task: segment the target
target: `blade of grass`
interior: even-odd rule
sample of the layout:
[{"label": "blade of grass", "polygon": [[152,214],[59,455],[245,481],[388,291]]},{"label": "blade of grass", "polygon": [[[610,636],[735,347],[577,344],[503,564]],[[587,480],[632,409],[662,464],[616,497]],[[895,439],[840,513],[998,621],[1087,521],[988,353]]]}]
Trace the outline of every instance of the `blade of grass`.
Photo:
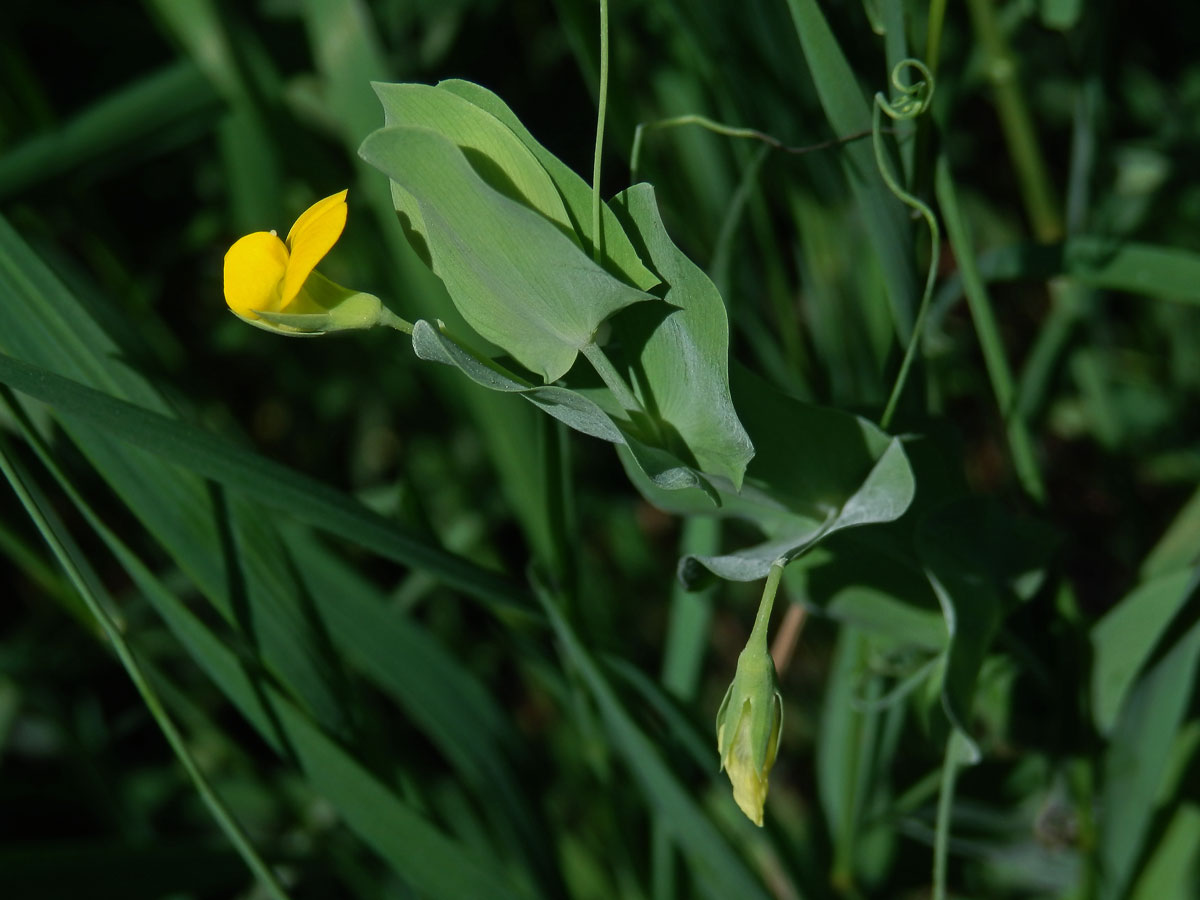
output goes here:
[{"label": "blade of grass", "polygon": [[563,654],[580,676],[601,712],[609,739],[624,758],[628,769],[662,822],[669,827],[671,836],[688,860],[700,890],[711,897],[766,898],[767,894],[676,778],[653,744],[626,710],[608,680],[559,611],[555,599],[538,588],[536,594],[561,644]]},{"label": "blade of grass", "polygon": [[[1023,280],[1040,281],[1066,277],[1088,287],[1200,305],[1200,254],[1186,249],[1130,241],[1098,235],[1080,234],[1061,243],[1046,245],[1019,244],[979,253],[977,268],[981,279],[989,282]],[[944,305],[963,290],[963,278],[951,276],[939,291],[938,306]]]},{"label": "blade of grass", "polygon": [[515,850],[526,867],[539,875],[547,893],[553,895],[559,880],[549,851],[552,841],[514,770],[513,762],[521,758],[520,739],[504,711],[467,667],[426,630],[388,607],[376,589],[307,531],[297,528],[285,533],[291,556],[336,647],[347,661],[398,702],[405,715],[453,766],[458,779],[487,810],[493,825],[494,836]]},{"label": "blade of grass", "polygon": [[299,763],[315,791],[324,794],[346,819],[347,824],[416,887],[431,896],[448,898],[479,897],[503,899],[519,896],[503,875],[450,839],[399,800],[291,702],[283,693],[248,670],[243,660],[179,601],[80,497],[29,430],[26,437],[98,537],[102,540],[152,607],[160,615],[191,656],[276,752],[287,753]]},{"label": "blade of grass", "polygon": [[[695,697],[705,649],[708,643],[715,591],[715,586],[692,592],[686,590],[676,579],[672,585],[668,627],[663,656],[661,679],[664,688],[682,702],[689,702]],[[690,555],[714,555],[719,549],[721,522],[716,517],[687,517],[683,523],[679,549],[681,558]]]},{"label": "blade of grass", "polygon": [[[1099,887],[1099,900],[1122,898],[1137,872],[1136,867],[1159,803],[1159,791],[1175,737],[1184,722],[1200,662],[1200,622],[1195,622],[1138,682],[1123,704],[1104,761],[1104,789],[1098,806],[1105,811],[1095,855],[1103,875]],[[1195,595],[1200,576],[1200,569],[1193,576],[1191,595]]]},{"label": "blade of grass", "polygon": [[110,435],[195,472],[267,506],[403,564],[431,572],[449,584],[503,612],[528,618],[528,596],[517,584],[470,561],[450,554],[373,512],[345,494],[196,427],[159,414],[92,389],[4,354],[0,354],[0,381],[51,406],[59,414],[106,429]]},{"label": "blade of grass", "polygon": [[1022,486],[1033,499],[1044,502],[1045,489],[1034,455],[1032,440],[1025,422],[1013,408],[1014,396],[1013,380],[991,303],[975,261],[975,251],[967,223],[961,212],[948,160],[942,155],[935,167],[936,194],[948,236],[962,275],[964,289],[998,407],[1006,423],[1006,431],[1015,469]]},{"label": "blade of grass", "polygon": [[[485,795],[495,792],[507,813],[497,827],[506,839],[518,834],[549,885],[556,883],[546,860],[538,858],[537,849],[548,843],[531,822],[521,794],[505,761],[514,754],[516,740],[506,721],[481,688],[419,628],[387,612],[381,598],[324,550],[312,537],[293,533],[289,542],[303,582],[340,652],[395,698],[471,784]],[[28,442],[98,536],[107,545],[168,624],[180,622],[178,602],[92,510],[68,480],[20,411],[13,409]],[[221,687],[233,686],[230,696],[278,753],[291,748],[290,735],[277,718],[269,694],[244,669],[239,680],[221,679],[205,668]],[[246,690],[253,692],[253,707],[247,707]],[[212,660],[195,658],[203,668]],[[372,841],[369,829],[363,836]]]},{"label": "blade of grass", "polygon": [[[167,33],[192,59],[225,102],[227,111],[217,128],[218,145],[224,162],[233,221],[241,231],[254,231],[274,220],[279,211],[282,189],[280,143],[272,133],[264,101],[273,91],[263,89],[262,77],[252,80],[243,76],[245,48],[239,46],[236,19],[223,18],[216,4],[208,0],[177,2],[173,0],[149,0],[149,5]],[[239,35],[246,38],[248,29],[242,28]]]},{"label": "blade of grass", "polygon": [[[917,280],[912,252],[911,230],[903,207],[891,194],[879,176],[870,147],[855,143],[846,146],[842,152],[843,169],[863,214],[872,244],[882,266],[892,307],[895,330],[901,344],[907,344],[911,336],[918,297]],[[815,88],[834,133],[838,135],[858,134],[871,126],[871,108],[858,85],[858,81],[816,0],[787,0],[793,21]]]},{"label": "blade of grass", "polygon": [[198,134],[218,112],[218,99],[191,62],[179,62],[147,75],[116,91],[47,133],[35,135],[5,151],[0,157],[0,199],[91,164],[131,165],[147,157],[159,141],[175,142],[177,135]]},{"label": "blade of grass", "polygon": [[1063,225],[1046,162],[1041,152],[1033,122],[1019,81],[1020,59],[1012,51],[996,17],[994,0],[966,0],[978,45],[983,56],[984,69],[993,89],[995,101],[1011,159],[1015,168],[1022,197],[1036,237],[1040,242],[1051,242],[1062,237]]},{"label": "blade of grass", "polygon": [[[223,618],[243,634],[251,649],[296,697],[330,727],[340,730],[346,726],[345,711],[333,674],[337,671],[300,598],[284,574],[286,567],[262,510],[175,466],[171,459],[155,456],[114,439],[107,420],[63,417],[57,421],[108,485],[165,548]],[[58,277],[0,217],[0,295],[5,296],[5,327],[0,333],[0,350],[48,370],[109,394],[130,401],[130,406],[169,422],[174,412],[153,384],[125,362],[125,348],[115,343]],[[111,302],[97,295],[96,303]]]},{"label": "blade of grass", "polygon": [[216,821],[268,894],[277,900],[288,900],[288,895],[257,851],[193,758],[183,737],[176,728],[153,687],[145,677],[124,635],[106,610],[116,608],[93,570],[61,523],[44,496],[13,455],[5,440],[0,437],[0,468],[54,555],[108,639],[151,714]]}]

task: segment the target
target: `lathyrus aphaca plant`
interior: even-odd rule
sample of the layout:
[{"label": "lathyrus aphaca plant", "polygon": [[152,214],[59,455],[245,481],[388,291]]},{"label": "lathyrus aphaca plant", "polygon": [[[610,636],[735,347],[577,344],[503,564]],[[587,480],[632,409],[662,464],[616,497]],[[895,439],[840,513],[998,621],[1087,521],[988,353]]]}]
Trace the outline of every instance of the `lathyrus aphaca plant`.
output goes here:
[{"label": "lathyrus aphaca plant", "polygon": [[[360,155],[389,179],[400,226],[415,251],[442,281],[470,333],[454,333],[441,321],[408,323],[375,304],[352,290],[333,287],[312,268],[333,245],[345,220],[344,193],[319,202],[299,219],[285,243],[264,232],[243,238],[230,250],[226,265],[226,296],[232,310],[251,324],[292,335],[384,324],[409,332],[417,357],[455,367],[484,389],[515,393],[577,431],[614,443],[631,480],[649,501],[681,515],[735,516],[755,523],[764,542],[725,555],[681,560],[679,575],[686,586],[697,587],[713,576],[740,581],[760,580],[839,528],[895,519],[906,510],[914,494],[912,473],[900,443],[863,419],[795,401],[729,363],[729,326],[724,301],[708,276],[676,247],[666,231],[652,186],[640,183],[601,203],[587,183],[534,139],[503,101],[480,85],[451,79],[435,85],[375,84],[386,120],[361,145]],[[741,666],[717,727],[721,764],[729,773],[739,805],[758,825],[779,733],[769,718],[780,709],[773,679],[750,679]],[[758,669],[765,653],[766,621],[751,639]]]}]

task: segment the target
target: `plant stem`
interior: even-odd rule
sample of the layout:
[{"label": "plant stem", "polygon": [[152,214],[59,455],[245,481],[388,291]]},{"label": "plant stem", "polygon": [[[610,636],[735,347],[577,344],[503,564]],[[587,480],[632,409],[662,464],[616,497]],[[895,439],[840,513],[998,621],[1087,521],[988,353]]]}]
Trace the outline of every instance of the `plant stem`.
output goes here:
[{"label": "plant stem", "polygon": [[941,37],[946,7],[946,0],[931,0],[927,24],[927,35],[924,61],[932,72],[936,76],[939,61]]},{"label": "plant stem", "polygon": [[608,0],[600,0],[600,78],[598,108],[593,170],[593,194],[592,217],[593,251],[594,260],[598,265],[603,259],[603,237],[601,227],[601,169],[607,98],[609,61],[609,39]]},{"label": "plant stem", "polygon": [[166,711],[158,695],[142,671],[120,628],[106,610],[98,595],[98,585],[94,573],[84,571],[76,562],[81,555],[67,544],[68,538],[60,524],[54,521],[47,505],[11,455],[4,443],[0,441],[0,470],[7,479],[44,539],[108,639],[151,714],[221,828],[270,896],[278,900],[288,900],[288,894],[259,855],[238,823],[212,787],[190,753],[184,740]]},{"label": "plant stem", "polygon": [[538,416],[539,447],[543,477],[548,526],[550,530],[548,549],[552,557],[546,561],[559,587],[570,597],[577,596],[578,573],[576,564],[577,527],[574,498],[574,483],[571,473],[571,448],[566,426],[561,422],[548,416]]},{"label": "plant stem", "polygon": [[[930,258],[925,284],[916,319],[895,381],[880,422],[881,428],[888,429],[900,398],[919,344],[923,336],[925,319],[930,305],[940,257],[940,231],[937,220],[929,206],[905,189],[891,170],[882,141],[882,115],[885,113],[894,119],[905,121],[917,116],[928,107],[929,94],[919,99],[911,99],[920,85],[913,85],[896,102],[903,104],[898,108],[889,105],[881,93],[876,95],[873,110],[873,147],[878,170],[887,187],[897,199],[921,214],[930,230]],[[893,70],[893,82],[899,88],[898,74],[905,65],[915,66],[932,83],[932,77],[920,62],[913,60],[903,60]],[[903,105],[908,102],[916,104],[910,107]]]},{"label": "plant stem", "polygon": [[392,328],[405,334],[411,335],[413,331],[413,324],[397,316],[384,306],[379,313],[378,324]]},{"label": "plant stem", "polygon": [[1034,458],[1032,441],[1024,420],[1014,406],[1013,380],[997,324],[983,280],[976,265],[974,249],[966,222],[962,216],[947,159],[943,156],[938,159],[935,174],[935,189],[950,243],[954,251],[962,276],[964,292],[980,342],[986,367],[1001,414],[1005,421],[1009,445],[1017,475],[1028,494],[1040,503],[1045,500],[1045,489]]},{"label": "plant stem", "polygon": [[767,638],[769,623],[779,584],[787,561],[783,559],[779,559],[772,563],[767,577],[751,634],[747,642],[760,641],[765,651],[767,647]]},{"label": "plant stem", "polygon": [[699,114],[685,114],[647,123],[641,123],[636,126],[630,156],[630,181],[636,183],[640,167],[640,154],[646,132],[690,125],[699,126],[714,133],[727,137],[758,140],[772,148],[791,155],[801,155],[833,148],[868,137],[873,133],[869,128],[844,136],[809,145],[799,146],[790,146],[769,134],[752,128],[729,126]]},{"label": "plant stem", "polygon": [[642,411],[642,405],[608,358],[596,343],[590,342],[582,347],[581,351],[612,393],[617,402],[627,411]]},{"label": "plant stem", "polygon": [[1063,224],[1045,161],[1041,153],[1031,116],[1018,80],[1018,63],[997,20],[992,0],[968,0],[967,4],[975,33],[984,57],[986,73],[993,89],[995,103],[1010,155],[1015,169],[1023,201],[1037,240],[1048,243],[1061,239],[1063,232]]},{"label": "plant stem", "polygon": [[941,776],[934,841],[933,900],[946,900],[946,874],[951,814],[957,774],[959,765],[957,741],[960,739],[957,731],[952,731],[947,741]]}]

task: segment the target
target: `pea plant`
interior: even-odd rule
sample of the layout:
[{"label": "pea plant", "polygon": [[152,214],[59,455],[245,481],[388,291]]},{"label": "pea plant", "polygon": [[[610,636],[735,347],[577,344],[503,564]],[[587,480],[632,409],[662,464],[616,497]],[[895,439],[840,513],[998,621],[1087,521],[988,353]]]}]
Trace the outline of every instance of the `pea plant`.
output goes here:
[{"label": "pea plant", "polygon": [[[164,0],[146,4],[179,61],[0,157],[0,316],[0,468],[14,491],[0,540],[27,609],[4,648],[0,737],[23,768],[36,730],[66,735],[48,755],[69,772],[96,747],[122,841],[94,835],[111,878],[134,863],[165,870],[127,896],[598,897],[810,897],[1191,898],[1199,877],[1195,605],[1200,538],[1194,443],[1200,256],[1173,245],[1189,234],[1188,193],[1169,196],[1163,158],[1106,143],[1096,43],[1105,32],[1079,4],[777,2],[748,11],[665,2],[558,4],[554,33],[596,98],[585,114],[487,87],[486,65],[437,38],[508,26],[484,3],[441,9],[312,0],[271,13],[300,28],[269,39],[256,15]],[[150,125],[204,118],[187,161],[218,178],[228,215],[194,215],[186,235],[206,267],[193,292],[150,278],[142,299],[52,250],[54,215],[31,202],[65,159],[102,160],[118,145],[174,162],[180,138],[155,143]],[[44,713],[102,692],[41,653],[43,605],[74,630],[50,642],[92,672],[122,671],[128,724]],[[86,892],[86,885],[19,858],[0,846],[19,893]],[[1024,33],[1064,45],[1082,75],[1020,53]],[[220,837],[220,845],[178,846],[178,865],[164,866],[149,838]],[[131,729],[161,756],[127,762],[119,748]],[[1069,154],[1039,141],[1069,123]],[[296,40],[310,50],[311,71],[286,60]],[[1143,72],[1143,103],[1170,93]],[[148,225],[113,211],[112,234]],[[48,853],[66,853],[57,835],[32,832]]]}]

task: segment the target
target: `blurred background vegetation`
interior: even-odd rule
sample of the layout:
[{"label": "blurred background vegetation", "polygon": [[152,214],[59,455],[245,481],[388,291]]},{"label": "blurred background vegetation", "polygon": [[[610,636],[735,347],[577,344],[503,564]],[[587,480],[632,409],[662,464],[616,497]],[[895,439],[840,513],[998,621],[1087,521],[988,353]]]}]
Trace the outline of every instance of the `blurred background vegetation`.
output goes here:
[{"label": "blurred background vegetation", "polygon": [[[405,318],[436,318],[449,301],[396,228],[384,178],[356,158],[359,142],[383,121],[369,81],[476,80],[504,98],[538,139],[579,173],[590,171],[598,84],[598,5],[580,0],[289,0],[55,4],[8,0],[0,49],[0,352],[35,369],[4,368],[4,454],[41,499],[95,596],[111,607],[195,760],[293,897],[928,897],[946,728],[925,665],[937,665],[938,604],[918,571],[860,562],[858,538],[831,542],[784,589],[810,613],[784,672],[785,732],[762,833],[741,818],[720,775],[710,725],[754,616],[755,584],[684,594],[673,580],[680,553],[737,545],[738,527],[678,521],[638,498],[608,445],[571,436],[567,519],[548,512],[546,468],[564,439],[517,398],[481,391],[450,370],[419,362],[395,333],[288,342],[240,324],[222,303],[221,257],[238,235],[287,225],[316,198],[350,187],[348,231],[322,268],[333,280],[376,293]],[[1053,556],[982,658],[972,731],[985,756],[960,772],[950,821],[950,892],[964,897],[1190,898],[1200,877],[1200,719],[1193,684],[1200,647],[1195,578],[1200,535],[1200,183],[1188,172],[1200,145],[1199,11],[1182,3],[1154,22],[1111,2],[980,0],[948,5],[937,59],[928,58],[929,5],[867,1],[819,4],[866,97],[886,88],[892,64],[910,54],[936,66],[937,91],[930,121],[896,127],[897,163],[947,218],[933,160],[947,161],[970,244],[943,227],[942,267],[916,373],[893,430],[924,436],[910,447],[920,486],[943,480],[1050,527]],[[88,609],[14,492],[0,495],[0,883],[5,897],[266,897],[212,817]],[[868,218],[847,180],[846,156],[863,141],[798,155],[685,127],[647,131],[638,174],[655,185],[671,235],[719,285],[730,312],[733,358],[801,399],[879,418],[920,291],[899,288],[870,251]],[[604,193],[626,187],[635,125],[694,112],[802,147],[841,137],[814,82],[813,36],[796,34],[800,0],[741,4],[632,0],[614,3]],[[566,556],[582,575],[568,614],[581,648],[563,650],[531,603],[527,568]],[[58,374],[190,428],[170,434],[83,394],[38,395],[40,372]],[[902,270],[919,286],[930,246],[916,221]],[[964,300],[966,248],[989,290]]]}]

